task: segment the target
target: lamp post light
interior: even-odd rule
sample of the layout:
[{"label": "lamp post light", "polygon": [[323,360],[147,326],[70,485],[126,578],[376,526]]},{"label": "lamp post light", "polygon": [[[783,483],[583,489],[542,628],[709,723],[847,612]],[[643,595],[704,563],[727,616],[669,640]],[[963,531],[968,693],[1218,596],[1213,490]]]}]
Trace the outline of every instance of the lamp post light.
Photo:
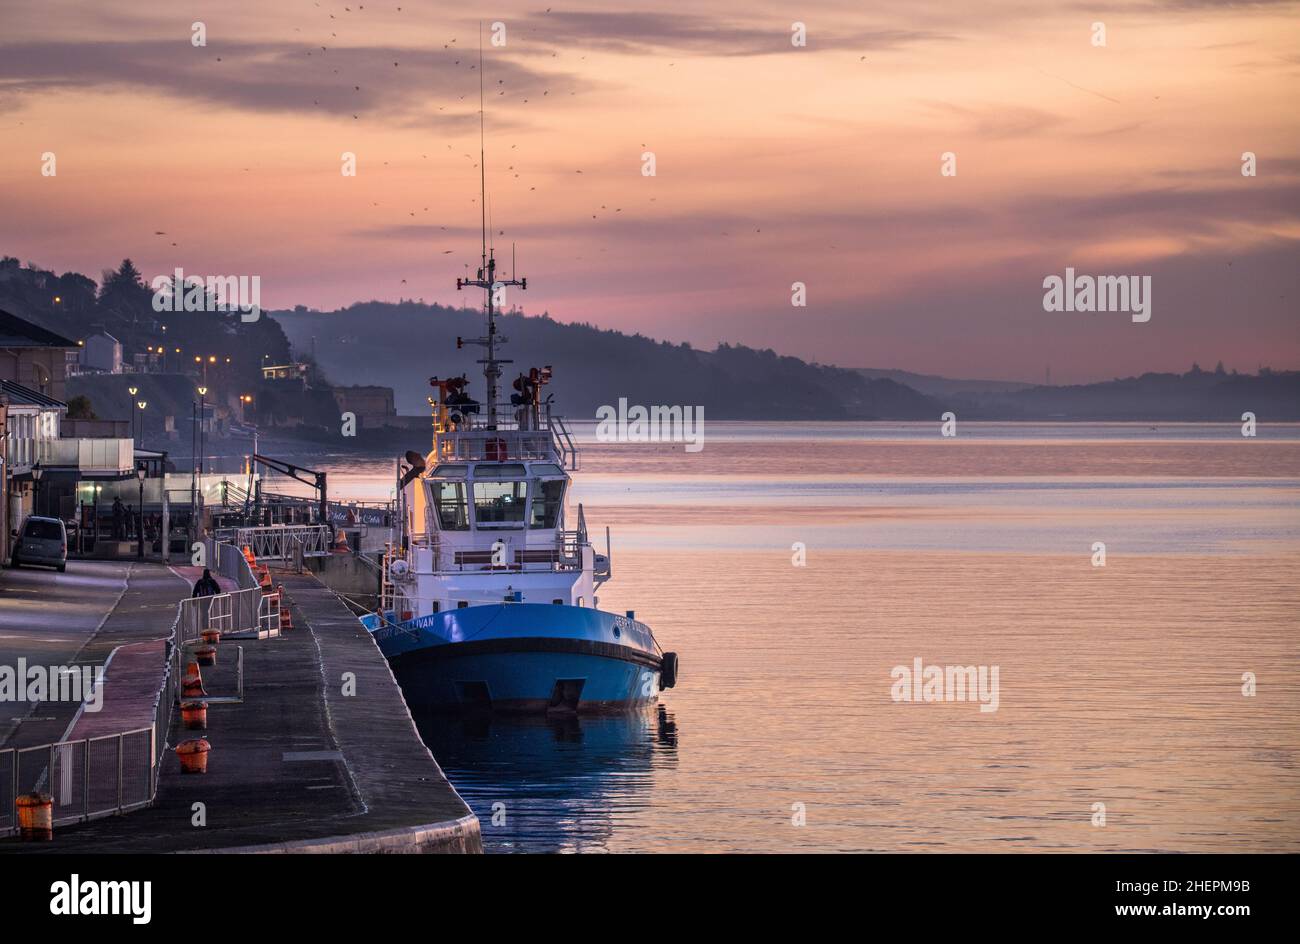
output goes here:
[{"label": "lamp post light", "polygon": [[147,401],[143,400],[138,400],[136,404],[139,416],[139,437],[137,441],[140,445],[137,448],[143,448],[143,428],[144,418],[143,413],[147,406]]},{"label": "lamp post light", "polygon": [[129,386],[128,391],[129,395],[133,402],[132,423],[132,438],[134,439],[136,435],[136,411],[134,407],[134,401],[140,389],[136,386]]},{"label": "lamp post light", "polygon": [[40,491],[40,483],[44,470],[38,460],[31,469],[33,480],[33,515],[40,515],[39,501]]},{"label": "lamp post light", "polygon": [[199,421],[199,473],[201,478],[204,472],[204,431],[206,394],[208,391],[208,386],[200,386],[196,389],[200,396]]},{"label": "lamp post light", "polygon": [[195,537],[191,540],[197,540],[200,527],[199,519],[203,512],[203,484],[202,480],[205,470],[204,447],[204,421],[206,410],[206,396],[208,389],[206,385],[197,387],[197,391],[200,396],[198,418],[198,474],[196,491],[197,511],[194,510],[194,504],[192,500],[192,519]]},{"label": "lamp post light", "polygon": [[139,483],[138,529],[138,541],[137,558],[143,561],[144,555],[144,524],[143,507],[144,497],[143,493],[146,470],[143,465],[139,465],[136,470]]}]

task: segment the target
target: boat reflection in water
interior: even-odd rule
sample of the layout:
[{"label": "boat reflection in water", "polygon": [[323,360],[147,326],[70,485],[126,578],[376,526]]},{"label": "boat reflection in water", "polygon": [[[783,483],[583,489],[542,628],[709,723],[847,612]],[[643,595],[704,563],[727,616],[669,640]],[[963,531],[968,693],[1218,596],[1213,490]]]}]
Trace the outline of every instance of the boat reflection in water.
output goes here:
[{"label": "boat reflection in water", "polygon": [[414,717],[423,739],[459,793],[480,818],[484,849],[489,852],[554,852],[607,850],[617,820],[622,828],[628,826],[628,816],[648,806],[657,770],[676,765],[677,735],[672,713],[663,704],[651,708],[610,715],[529,716],[418,714]]}]

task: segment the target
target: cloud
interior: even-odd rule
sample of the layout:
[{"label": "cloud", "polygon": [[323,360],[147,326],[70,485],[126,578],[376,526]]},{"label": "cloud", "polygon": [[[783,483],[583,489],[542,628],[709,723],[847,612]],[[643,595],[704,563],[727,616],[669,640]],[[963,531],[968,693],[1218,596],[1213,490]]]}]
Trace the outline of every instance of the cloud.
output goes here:
[{"label": "cloud", "polygon": [[[698,15],[641,11],[615,12],[558,12],[528,15],[516,29],[521,30],[530,43],[544,44],[554,49],[590,48],[612,53],[648,55],[669,51],[705,56],[757,56],[791,51],[791,19],[773,18],[767,27],[737,26],[734,21]],[[882,51],[922,42],[947,40],[953,37],[931,31],[907,29],[845,30],[827,27],[824,21],[809,23],[806,51],[831,50]]]},{"label": "cloud", "polygon": [[1039,109],[1024,106],[1004,105],[974,108],[941,102],[928,102],[930,107],[956,116],[965,123],[965,132],[987,138],[1001,139],[1036,135],[1061,124],[1064,119],[1059,115]]},{"label": "cloud", "polygon": [[[300,44],[245,42],[211,42],[204,48],[173,40],[138,40],[118,42],[79,42],[53,41],[0,45],[0,101],[52,89],[112,89],[147,90],[172,97],[252,111],[322,113],[340,115],[406,114],[415,122],[464,123],[477,116],[478,74],[473,56],[454,50],[414,50],[395,46],[329,47]],[[564,74],[543,75],[502,56],[492,62],[492,92],[505,92],[509,97],[539,95],[547,88],[574,86],[575,78]]]}]

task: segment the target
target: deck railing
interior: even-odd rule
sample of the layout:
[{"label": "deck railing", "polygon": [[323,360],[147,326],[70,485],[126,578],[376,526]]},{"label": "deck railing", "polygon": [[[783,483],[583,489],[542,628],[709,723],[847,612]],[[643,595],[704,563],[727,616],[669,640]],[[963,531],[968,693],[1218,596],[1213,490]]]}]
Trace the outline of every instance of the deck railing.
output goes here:
[{"label": "deck railing", "polygon": [[549,405],[543,404],[536,417],[525,407],[499,407],[495,420],[485,413],[465,413],[448,404],[447,409],[460,418],[449,431],[439,431],[439,461],[508,461],[522,459],[531,460],[557,458],[562,466],[571,470],[578,469],[578,450],[561,416],[552,414]]}]

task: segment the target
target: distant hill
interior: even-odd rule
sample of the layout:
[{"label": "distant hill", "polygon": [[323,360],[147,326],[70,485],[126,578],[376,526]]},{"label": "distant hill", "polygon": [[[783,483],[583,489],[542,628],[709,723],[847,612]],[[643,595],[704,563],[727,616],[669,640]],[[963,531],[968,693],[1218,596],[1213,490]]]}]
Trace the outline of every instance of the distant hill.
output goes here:
[{"label": "distant hill", "polygon": [[928,396],[943,397],[966,394],[1005,393],[1028,389],[1036,386],[1030,383],[1013,381],[952,379],[934,375],[921,374],[903,370],[856,368],[858,373],[870,379],[889,379],[907,386]]},{"label": "distant hill", "polygon": [[[1045,386],[1003,381],[953,379],[899,370],[835,368],[752,348],[723,344],[712,351],[514,312],[501,317],[500,330],[510,339],[503,356],[517,358],[502,380],[507,393],[515,371],[550,364],[556,370],[551,392],[565,416],[594,418],[597,408],[626,397],[631,405],[703,405],[707,419],[822,420],[935,420],[948,409],[965,419],[1024,420],[1240,421],[1241,413],[1252,412],[1262,421],[1300,421],[1300,372],[1262,369],[1256,376],[1194,367],[1184,374],[1162,373],[1075,386]],[[7,255],[0,257],[0,307],[76,341],[101,328],[121,340],[125,359],[166,349],[158,367],[178,379],[136,377],[147,401],[146,441],[163,436],[163,418],[170,415],[182,439],[197,376],[210,387],[209,403],[229,405],[245,394],[253,396],[253,420],[266,430],[276,424],[334,435],[337,412],[328,384],[375,384],[392,387],[400,414],[425,414],[429,376],[469,375],[474,395],[483,395],[478,347],[456,348],[456,336],[477,337],[484,331],[479,309],[369,302],[327,313],[298,308],[246,323],[233,311],[161,314],[153,310],[151,289],[128,258],[96,280],[75,272],[57,273]],[[85,394],[101,418],[130,419],[134,410],[120,378],[85,378],[69,383],[69,395]],[[261,365],[285,361],[292,347],[309,362],[307,391],[294,390],[262,379]],[[199,374],[199,357],[209,365]]]},{"label": "distant hill", "polygon": [[998,419],[1148,421],[1212,421],[1239,422],[1244,411],[1254,413],[1259,421],[1300,421],[1300,371],[1277,372],[1265,369],[1256,375],[1204,371],[1195,366],[1185,374],[1155,373],[1092,384],[1065,386],[1037,386],[1015,391],[963,395],[956,398],[973,418]]},{"label": "distant hill", "polygon": [[[500,333],[509,339],[503,354],[516,360],[502,379],[507,390],[515,374],[532,366],[553,365],[556,377],[549,388],[566,417],[594,417],[597,408],[626,396],[631,405],[703,405],[706,419],[931,419],[941,412],[934,400],[890,379],[869,379],[856,371],[812,364],[771,351],[724,344],[710,352],[581,324],[562,323],[545,316],[505,315],[498,321]],[[378,384],[394,387],[398,413],[415,414],[427,411],[428,377],[468,374],[474,395],[482,396],[483,382],[477,361],[482,349],[471,345],[457,351],[456,337],[480,337],[484,329],[481,311],[410,303],[397,304],[370,302],[331,312],[270,311],[297,351],[311,356],[333,383]]]}]

